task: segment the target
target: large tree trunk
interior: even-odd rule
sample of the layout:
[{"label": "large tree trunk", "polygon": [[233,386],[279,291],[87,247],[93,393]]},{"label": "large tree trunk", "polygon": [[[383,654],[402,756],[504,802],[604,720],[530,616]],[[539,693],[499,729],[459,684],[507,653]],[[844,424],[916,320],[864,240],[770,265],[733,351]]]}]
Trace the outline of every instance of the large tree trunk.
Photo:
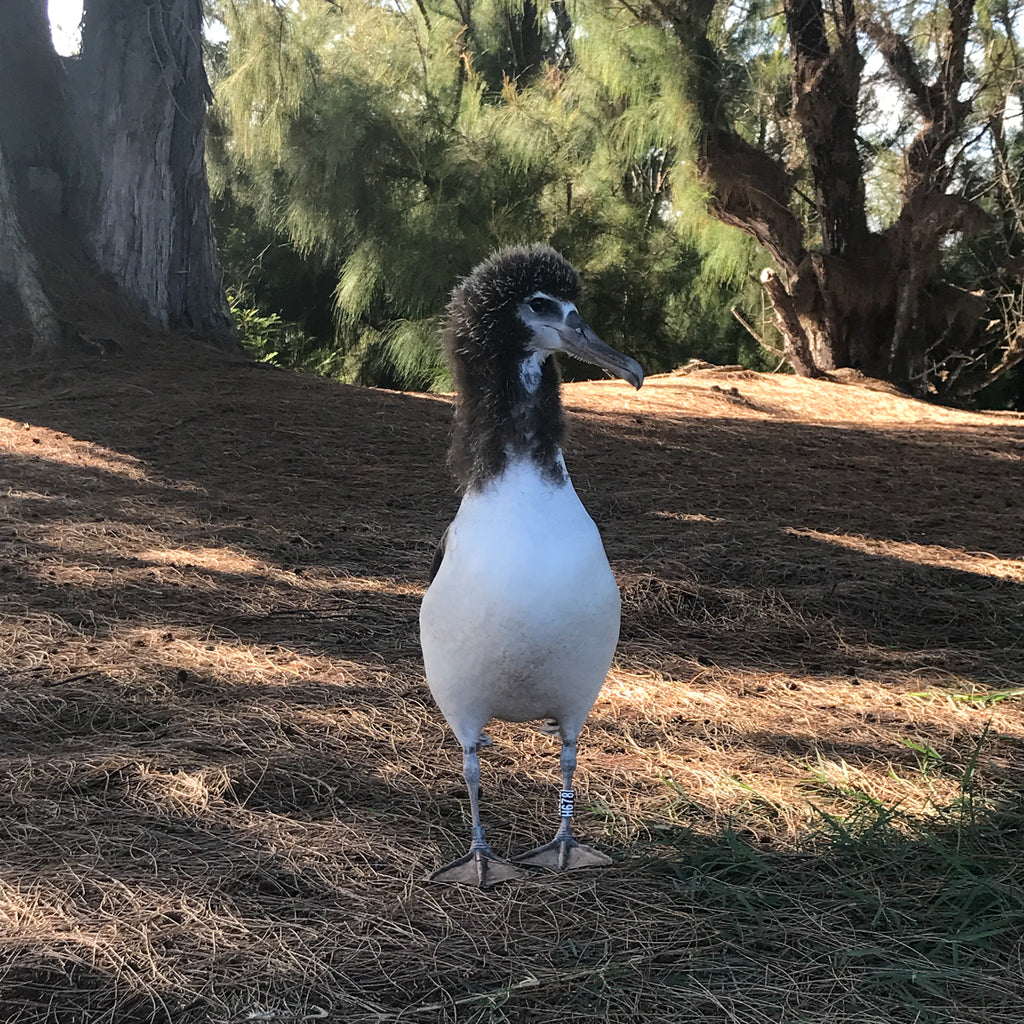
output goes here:
[{"label": "large tree trunk", "polygon": [[90,334],[107,331],[97,322],[98,296],[111,295],[109,319],[116,322],[126,305],[158,327],[189,330],[209,342],[234,347],[237,337],[226,306],[212,233],[204,160],[205,107],[210,97],[201,57],[202,0],[87,0],[81,56],[62,63],[52,49],[43,0],[8,0],[0,6],[0,142],[6,151],[6,188],[0,187],[0,243],[20,237],[24,244],[12,261],[20,271],[6,274],[32,327],[35,353],[53,350],[55,336],[40,312],[46,303],[63,324],[60,335],[76,335],[81,309],[91,308]]},{"label": "large tree trunk", "polygon": [[224,299],[209,213],[209,198],[204,159],[206,105],[212,99],[201,58],[202,0],[89,0],[85,16],[81,62],[75,74],[76,123],[83,127],[88,211],[84,234],[89,251],[101,268],[114,276],[126,294],[160,325],[192,330],[216,341],[234,337]]}]

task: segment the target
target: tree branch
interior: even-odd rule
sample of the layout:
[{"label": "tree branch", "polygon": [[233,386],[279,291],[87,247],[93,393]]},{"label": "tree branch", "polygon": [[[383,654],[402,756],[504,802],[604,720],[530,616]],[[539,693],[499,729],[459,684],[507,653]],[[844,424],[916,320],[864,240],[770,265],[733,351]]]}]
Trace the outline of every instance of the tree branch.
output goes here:
[{"label": "tree branch", "polygon": [[887,20],[864,18],[861,23],[865,32],[875,44],[894,78],[901,84],[914,100],[918,111],[924,118],[930,118],[933,104],[930,88],[924,81],[915,57],[905,38],[894,31]]},{"label": "tree branch", "polygon": [[701,178],[713,188],[709,206],[714,215],[723,222],[739,228],[756,239],[788,273],[795,273],[805,253],[802,237],[802,226],[788,206],[793,186],[792,177],[783,165],[730,130],[710,130],[706,135],[697,163]]},{"label": "tree branch", "polygon": [[916,197],[947,186],[949,175],[946,160],[948,148],[959,135],[972,103],[958,99],[966,74],[965,55],[970,25],[973,19],[975,0],[949,0],[950,21],[940,46],[939,70],[933,83],[925,84],[919,67],[905,38],[895,32],[889,24],[878,21],[865,21],[865,30],[875,41],[892,73],[914,99],[917,110],[924,122],[905,154],[906,179],[904,185],[904,196],[908,202]]},{"label": "tree branch", "polygon": [[736,319],[758,344],[758,345],[771,354],[783,360],[788,361],[786,353],[768,344],[754,329],[744,317],[740,313],[736,307],[731,307],[731,313]]},{"label": "tree branch", "polygon": [[[782,163],[741,137],[726,119],[722,102],[722,73],[719,56],[708,35],[708,28],[717,0],[648,0],[660,23],[669,25],[685,51],[693,55],[694,70],[691,81],[695,112],[700,125],[696,162],[700,179],[711,188],[709,206],[711,213],[724,223],[737,227],[757,240],[787,272],[794,272],[803,257],[802,226],[789,208],[794,179]],[[635,11],[638,21],[650,23],[652,19],[649,12]]]},{"label": "tree branch", "polygon": [[823,374],[817,367],[811,353],[809,340],[796,312],[790,297],[778,275],[769,267],[762,272],[761,280],[775,311],[777,323],[783,336],[785,356],[799,376],[820,378]]}]

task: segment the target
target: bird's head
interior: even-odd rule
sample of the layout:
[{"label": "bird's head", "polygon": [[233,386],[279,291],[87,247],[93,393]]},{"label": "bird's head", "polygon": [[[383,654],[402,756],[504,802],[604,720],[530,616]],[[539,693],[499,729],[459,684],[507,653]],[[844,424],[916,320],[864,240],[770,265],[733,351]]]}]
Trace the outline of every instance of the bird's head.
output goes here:
[{"label": "bird's head", "polygon": [[538,378],[544,362],[551,353],[561,351],[598,366],[640,388],[645,375],[639,363],[605,344],[583,319],[576,306],[581,292],[580,276],[570,263],[548,245],[505,248],[474,269],[453,293],[446,339],[454,363],[482,360],[507,367],[508,360],[516,364],[517,376],[530,388],[533,378]]}]

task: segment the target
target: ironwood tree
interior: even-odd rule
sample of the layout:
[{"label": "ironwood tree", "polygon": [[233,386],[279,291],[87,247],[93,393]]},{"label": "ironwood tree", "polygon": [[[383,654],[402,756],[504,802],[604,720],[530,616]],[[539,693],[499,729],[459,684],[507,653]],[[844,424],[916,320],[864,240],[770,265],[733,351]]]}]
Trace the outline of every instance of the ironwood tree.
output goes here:
[{"label": "ironwood tree", "polygon": [[[1020,114],[1024,75],[1017,38],[1022,8],[1015,1],[943,0],[898,5],[869,0],[786,0],[771,10],[758,0],[743,6],[713,0],[610,0],[605,14],[617,24],[656,31],[686,71],[692,160],[713,216],[754,238],[774,261],[761,275],[787,361],[799,375],[818,376],[845,366],[896,382],[918,393],[957,396],[980,390],[1024,359],[1024,319],[1019,314],[1022,240],[1021,136],[1007,130]],[[994,229],[1003,242],[986,275],[959,281],[953,265],[965,244]],[[883,186],[891,217],[873,216],[865,178],[886,165],[899,167]],[[903,113],[891,130],[878,128],[892,111]],[[867,56],[875,55],[876,67],[867,74]]]},{"label": "ironwood tree", "polygon": [[160,327],[191,332],[209,342],[234,346],[235,330],[225,302],[211,225],[204,155],[206,106],[211,97],[201,56],[202,0],[86,0],[80,56],[61,60],[50,39],[45,0],[8,0],[0,6],[0,320],[11,335],[29,334],[34,356],[54,354],[77,335],[106,335],[116,318],[136,315]]},{"label": "ironwood tree", "polygon": [[[576,46],[596,37],[584,9],[560,0],[519,4],[496,0],[221,0],[210,8],[224,22],[226,42],[209,45],[214,94],[209,166],[229,285],[246,338],[261,357],[362,383],[406,388],[451,388],[437,341],[452,283],[501,245],[547,240],[574,262],[585,278],[587,310],[607,341],[637,356],[651,373],[674,368],[692,357],[765,366],[758,349],[728,311],[744,293],[760,291],[749,283],[753,241],[720,225],[695,203],[674,207],[672,183],[679,147],[659,143],[666,125],[679,123],[681,90],[664,102],[643,67],[629,77],[636,103],[623,104],[620,84],[604,85],[577,59]],[[589,372],[581,365],[565,367],[570,374]]]}]

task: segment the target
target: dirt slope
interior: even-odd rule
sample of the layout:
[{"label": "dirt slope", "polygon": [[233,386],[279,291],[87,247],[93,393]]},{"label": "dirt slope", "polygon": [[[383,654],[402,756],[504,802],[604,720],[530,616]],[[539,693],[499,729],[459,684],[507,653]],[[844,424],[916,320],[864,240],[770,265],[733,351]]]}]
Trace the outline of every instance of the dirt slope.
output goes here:
[{"label": "dirt slope", "polygon": [[[330,1019],[349,1021],[677,1019],[682,981],[658,967],[699,946],[713,964],[728,956],[714,921],[697,920],[690,896],[663,883],[695,838],[734,834],[757,848],[797,849],[818,808],[840,813],[868,799],[922,811],[957,796],[964,768],[977,755],[976,787],[987,802],[1020,800],[1024,770],[1019,690],[1024,684],[1024,421],[936,408],[865,385],[708,370],[650,379],[639,394],[616,382],[567,386],[571,433],[566,458],[577,488],[601,529],[624,596],[619,656],[581,744],[579,832],[615,855],[618,866],[598,876],[542,879],[485,893],[423,886],[421,877],[468,842],[458,751],[422,681],[415,620],[432,548],[458,503],[444,463],[450,407],[444,398],[355,389],[188,350],[175,360],[113,360],[74,368],[10,371],[0,383],[0,788],[0,1020],[212,1021]],[[496,850],[523,850],[548,838],[554,827],[557,747],[533,729],[498,724],[484,767],[484,812]],[[836,1004],[834,975],[791,987],[777,1014],[764,1010],[787,970],[757,966],[725,995],[707,978],[687,989],[687,1020],[821,1020],[825,1002],[860,1022],[855,985]],[[945,1020],[1019,1021],[1024,1002],[1002,984],[1003,1002],[961,991]]]}]

